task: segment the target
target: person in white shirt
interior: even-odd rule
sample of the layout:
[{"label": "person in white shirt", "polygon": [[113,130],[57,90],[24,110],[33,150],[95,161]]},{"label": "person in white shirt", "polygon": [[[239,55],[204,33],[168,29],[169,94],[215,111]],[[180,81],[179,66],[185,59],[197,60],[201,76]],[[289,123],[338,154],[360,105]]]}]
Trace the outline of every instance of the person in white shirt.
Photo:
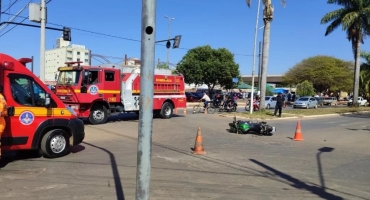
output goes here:
[{"label": "person in white shirt", "polygon": [[210,97],[205,93],[207,92],[203,92],[203,97],[198,101],[204,100],[204,108],[206,108],[208,104],[211,100]]}]

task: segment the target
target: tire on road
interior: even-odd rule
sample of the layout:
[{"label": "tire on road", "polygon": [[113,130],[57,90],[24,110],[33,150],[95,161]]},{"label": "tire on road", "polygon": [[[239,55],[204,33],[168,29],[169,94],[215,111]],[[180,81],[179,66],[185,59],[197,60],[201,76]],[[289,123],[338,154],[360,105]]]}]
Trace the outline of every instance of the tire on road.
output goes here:
[{"label": "tire on road", "polygon": [[89,118],[88,119],[91,124],[95,125],[102,124],[106,123],[106,122],[108,118],[108,111],[106,107],[104,105],[100,104],[95,104],[97,105],[94,105],[90,112]]},{"label": "tire on road", "polygon": [[64,130],[60,129],[55,129],[47,132],[43,137],[41,141],[41,150],[44,157],[51,158],[56,158],[61,157],[67,154],[69,149],[70,144],[69,141],[69,137],[67,133]]},{"label": "tire on road", "polygon": [[162,106],[160,113],[160,116],[164,119],[168,119],[172,117],[173,111],[173,107],[171,103],[167,102],[165,102]]}]

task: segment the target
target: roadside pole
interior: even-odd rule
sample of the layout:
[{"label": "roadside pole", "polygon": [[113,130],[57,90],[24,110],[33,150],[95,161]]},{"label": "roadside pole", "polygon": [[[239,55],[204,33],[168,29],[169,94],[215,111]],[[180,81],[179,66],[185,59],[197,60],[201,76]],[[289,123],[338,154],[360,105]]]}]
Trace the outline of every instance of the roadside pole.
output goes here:
[{"label": "roadside pole", "polygon": [[40,28],[41,32],[40,37],[40,66],[39,75],[42,82],[45,83],[45,39],[46,13],[46,0],[41,0],[41,15]]},{"label": "roadside pole", "polygon": [[140,96],[139,107],[140,105],[139,116],[137,162],[136,189],[136,200],[149,200],[150,192],[151,158],[152,136],[153,112],[154,79],[155,57],[155,40],[156,4],[156,0],[142,0],[142,11],[141,34],[141,52],[140,85]]}]

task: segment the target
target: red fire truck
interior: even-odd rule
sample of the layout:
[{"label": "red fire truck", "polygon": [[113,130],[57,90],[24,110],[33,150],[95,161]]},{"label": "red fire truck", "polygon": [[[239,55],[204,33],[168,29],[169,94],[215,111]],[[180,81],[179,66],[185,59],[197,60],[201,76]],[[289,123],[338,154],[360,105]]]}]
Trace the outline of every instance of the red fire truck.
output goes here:
[{"label": "red fire truck", "polygon": [[70,146],[80,144],[83,140],[85,135],[83,122],[79,119],[72,109],[66,106],[42,81],[26,68],[26,64],[33,60],[29,58],[24,58],[17,60],[7,55],[0,53],[0,86],[3,87],[3,94],[7,102],[8,107],[6,115],[3,115],[6,122],[6,126],[1,138],[1,151],[14,150],[33,150],[41,149],[44,156],[53,158],[64,156],[68,151]]},{"label": "red fire truck", "polygon": [[[116,66],[112,65],[96,66],[81,66],[79,62],[66,62],[67,66],[58,68],[59,75],[56,87],[56,94],[63,102],[74,110],[80,118],[87,118],[91,124],[104,124],[110,115],[122,113],[131,112],[139,113],[140,77],[140,69],[126,66]],[[172,75],[170,70],[156,70],[154,78],[154,87],[153,114],[161,116],[163,118],[171,118],[175,109],[186,109],[185,83],[183,75]]]}]

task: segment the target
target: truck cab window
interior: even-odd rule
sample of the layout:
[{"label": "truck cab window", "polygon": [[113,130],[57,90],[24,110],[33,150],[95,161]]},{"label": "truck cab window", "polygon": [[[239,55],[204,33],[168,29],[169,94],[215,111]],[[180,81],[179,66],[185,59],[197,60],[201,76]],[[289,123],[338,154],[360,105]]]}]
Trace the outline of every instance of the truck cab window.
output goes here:
[{"label": "truck cab window", "polygon": [[114,81],[114,72],[105,72],[105,81]]},{"label": "truck cab window", "polygon": [[85,71],[84,73],[84,77],[82,82],[82,86],[87,85],[91,85],[95,84],[99,82],[98,77],[98,75],[99,71]]},{"label": "truck cab window", "polygon": [[9,78],[10,82],[10,85],[13,98],[18,104],[26,106],[32,106],[41,107],[45,106],[45,100],[46,92],[35,82],[30,79],[23,77],[11,77]]}]

